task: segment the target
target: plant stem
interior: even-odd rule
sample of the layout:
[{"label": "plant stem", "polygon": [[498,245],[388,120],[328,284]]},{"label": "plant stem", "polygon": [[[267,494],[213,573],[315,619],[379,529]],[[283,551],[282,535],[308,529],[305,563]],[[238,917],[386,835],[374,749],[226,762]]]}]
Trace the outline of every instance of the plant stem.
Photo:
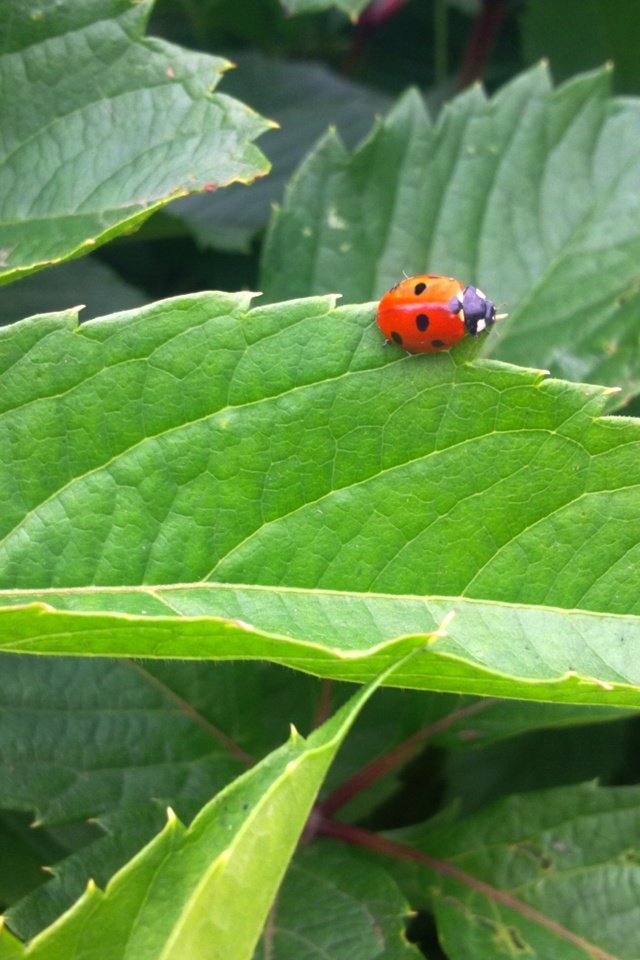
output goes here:
[{"label": "plant stem", "polygon": [[318,808],[324,817],[330,817],[361,792],[393,769],[405,763],[418,752],[429,738],[448,729],[459,720],[483,711],[496,702],[492,699],[483,699],[452,712],[418,731],[409,738],[388,752],[376,758],[348,779],[322,802]]},{"label": "plant stem", "polygon": [[544,914],[520,900],[514,895],[499,889],[460,869],[449,861],[441,860],[407,845],[396,842],[358,827],[336,821],[321,821],[316,824],[318,833],[399,860],[415,862],[472,890],[492,903],[500,905],[514,911],[527,920],[547,930],[559,939],[583,951],[590,960],[619,960],[615,956],[601,949]]}]

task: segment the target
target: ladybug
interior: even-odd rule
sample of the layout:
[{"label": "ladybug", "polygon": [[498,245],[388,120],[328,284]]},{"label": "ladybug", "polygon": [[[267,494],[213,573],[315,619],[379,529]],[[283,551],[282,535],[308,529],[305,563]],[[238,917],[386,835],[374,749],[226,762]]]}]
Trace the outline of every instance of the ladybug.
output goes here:
[{"label": "ladybug", "polygon": [[467,334],[474,337],[492,326],[497,319],[495,306],[478,287],[464,285],[455,278],[424,274],[404,279],[385,293],[379,304],[376,322],[387,339],[412,353],[438,352],[450,349]]}]

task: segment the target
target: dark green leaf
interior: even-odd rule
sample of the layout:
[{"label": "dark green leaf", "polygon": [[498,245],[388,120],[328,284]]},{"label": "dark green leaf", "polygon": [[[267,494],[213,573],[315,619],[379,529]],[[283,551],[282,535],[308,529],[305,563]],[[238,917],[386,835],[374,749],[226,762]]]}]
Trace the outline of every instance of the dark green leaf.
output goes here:
[{"label": "dark green leaf", "polygon": [[545,68],[540,66],[512,82],[489,101],[476,86],[455,99],[432,124],[420,99],[414,92],[404,97],[367,144],[350,156],[334,135],[328,135],[299,171],[273,224],[265,253],[261,286],[271,300],[334,291],[355,302],[378,297],[404,275],[425,272],[456,276],[466,283],[476,283],[511,314],[488,340],[487,350],[509,361],[548,367],[556,375],[623,386],[618,402],[640,391],[638,263],[640,256],[640,104],[635,100],[611,100],[609,71],[585,75],[554,91]]},{"label": "dark green leaf", "polygon": [[637,843],[640,808],[640,791],[636,788],[602,788],[589,784],[581,786],[510,797],[464,820],[442,827],[435,825],[411,828],[394,836],[424,852],[429,860],[411,869],[414,887],[433,902],[441,940],[449,960],[493,960],[497,955],[520,956],[536,960],[630,960],[640,952],[640,871]]},{"label": "dark green leaf", "polygon": [[424,955],[406,941],[403,922],[410,913],[409,905],[388,873],[352,848],[325,842],[299,848],[285,879],[254,960],[316,960],[320,957],[342,960],[417,960]]},{"label": "dark green leaf", "polygon": [[0,154],[0,284],[60,260],[90,252],[98,244],[139,225],[146,217],[173,199],[238,181],[247,183],[268,171],[268,163],[251,142],[271,124],[231,97],[211,93],[228,63],[222,59],[188,51],[143,35],[154,0],[92,0],[68,0],[63,4],[47,4],[39,10],[21,0],[5,0],[2,21],[4,53],[0,60],[0,96],[4,107],[2,148]]},{"label": "dark green leaf", "polygon": [[187,830],[170,809],[167,826],[144,850],[113,877],[103,892],[90,882],[84,895],[58,923],[43,932],[29,945],[27,955],[34,960],[82,960],[99,950],[102,960],[120,960],[125,950],[140,960],[206,960],[250,960],[270,907],[330,763],[358,713],[384,675],[362,690],[305,741],[294,729],[289,742],[241,776],[202,809]]}]

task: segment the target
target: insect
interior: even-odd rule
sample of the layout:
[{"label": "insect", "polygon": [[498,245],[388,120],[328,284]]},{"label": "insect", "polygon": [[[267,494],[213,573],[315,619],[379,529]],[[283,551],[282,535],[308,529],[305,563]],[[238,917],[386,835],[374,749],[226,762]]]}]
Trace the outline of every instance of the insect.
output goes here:
[{"label": "insect", "polygon": [[491,326],[505,315],[497,315],[494,303],[488,299],[482,291],[471,285],[465,286],[455,278],[424,274],[404,279],[384,294],[379,304],[376,322],[387,339],[412,353],[437,352],[450,349],[467,334],[474,337]]}]

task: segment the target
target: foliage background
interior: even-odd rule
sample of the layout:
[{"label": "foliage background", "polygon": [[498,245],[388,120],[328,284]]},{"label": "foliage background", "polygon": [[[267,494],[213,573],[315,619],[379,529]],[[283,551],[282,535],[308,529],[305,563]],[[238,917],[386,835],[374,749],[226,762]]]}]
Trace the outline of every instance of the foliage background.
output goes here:
[{"label": "foliage background", "polygon": [[[395,124],[408,145],[428,137],[416,120],[421,108],[406,88],[416,87],[434,118],[454,96],[466,90],[470,112],[483,113],[474,81],[494,95],[511,81],[546,58],[556,82],[614,60],[612,81],[585,78],[547,101],[561,114],[564,102],[599,103],[598,132],[611,123],[610,146],[621,167],[597,212],[614,243],[610,268],[551,283],[549,311],[563,310],[579,331],[609,280],[625,289],[612,320],[603,307],[598,321],[621,335],[616,356],[604,349],[599,325],[583,351],[538,349],[539,333],[508,355],[508,329],[501,348],[512,362],[550,366],[557,376],[623,386],[619,398],[597,394],[592,411],[638,412],[637,280],[626,267],[639,241],[637,167],[626,163],[638,141],[634,118],[640,86],[639,13],[632,0],[565,0],[450,0],[373,3],[356,19],[362,4],[290,3],[286,11],[276,0],[158,0],[147,34],[237,63],[220,88],[281,125],[258,140],[274,169],[260,181],[185,197],[158,212],[134,233],[118,236],[89,256],[49,268],[0,289],[1,323],[86,302],[85,319],[201,291],[264,290],[268,301],[341,292],[347,305],[375,298],[402,270],[417,271],[434,248],[412,234],[407,214],[395,222],[397,242],[377,246],[382,231],[373,229],[363,259],[380,269],[370,283],[355,256],[307,270],[304,249],[285,237],[299,210],[312,211],[318,183],[324,184],[320,218],[336,198],[355,198],[346,237],[362,253],[357,227],[382,200],[368,193],[326,129],[334,126],[350,151],[371,134],[391,177],[396,170],[385,139]],[[536,683],[550,683],[585,662],[554,661],[548,674],[537,674],[535,661],[514,667],[498,658],[490,631],[463,682],[419,692],[383,689],[370,700],[329,775],[328,791],[381,752],[436,724],[428,744],[399,775],[376,784],[347,808],[346,819],[372,831],[407,828],[396,837],[510,890],[543,889],[545,835],[582,851],[582,859],[531,902],[545,916],[568,900],[577,869],[602,869],[596,882],[611,889],[593,910],[595,931],[583,916],[574,925],[618,957],[637,956],[637,899],[623,900],[622,887],[637,890],[639,720],[619,706],[637,707],[637,657],[610,657],[621,624],[605,614],[637,614],[633,553],[623,569],[607,552],[607,532],[588,555],[603,559],[601,593],[588,603],[570,603],[603,613],[591,630],[606,639],[607,668],[580,705],[572,691],[563,703],[536,702]],[[0,743],[6,776],[1,825],[0,897],[14,930],[27,938],[51,922],[92,877],[101,884],[163,825],[167,803],[187,823],[214,793],[283,741],[289,721],[306,732],[326,713],[327,684],[273,663],[58,659],[5,655],[0,681],[5,722]],[[443,885],[434,895],[424,878],[403,871],[397,883],[386,868],[326,840],[301,852],[283,889],[281,921],[258,957],[300,957],[298,935],[336,956],[374,956],[483,957],[518,949],[517,938],[504,947],[510,919],[479,921],[469,901],[462,939],[458,929],[458,892]],[[592,415],[582,396],[569,390],[540,400],[539,418],[556,418],[554,429]],[[564,619],[562,627],[517,624],[527,637],[575,637],[567,659],[591,649],[590,626]],[[494,267],[509,260],[510,243],[490,255],[495,286],[516,318],[526,317],[512,269]],[[29,564],[16,553],[2,587],[59,586],[43,572],[27,583]],[[537,945],[537,956],[584,956],[580,944],[554,940]],[[544,244],[530,232],[518,253],[544,273]],[[463,258],[484,247],[466,223],[454,237]],[[476,669],[488,671],[495,701],[470,697]],[[356,309],[345,314],[356,344],[371,318]],[[306,640],[321,618],[295,597]],[[521,80],[528,102],[545,102],[544,80]],[[635,444],[635,426],[619,415],[619,449]],[[343,938],[322,939],[326,916],[342,917]],[[616,911],[630,918],[601,940],[603,916]],[[342,620],[333,612],[336,644],[358,617],[352,609]],[[446,655],[470,657],[470,641],[463,631]],[[369,910],[386,934],[384,953],[363,916]],[[261,627],[269,644],[280,627],[265,607]],[[569,143],[567,156],[598,157],[590,144]],[[419,629],[396,612],[391,637]],[[500,699],[497,677],[510,668],[511,699]],[[346,700],[353,687],[333,683],[331,708]],[[609,442],[594,428],[589,454],[595,459]],[[63,863],[52,883],[43,883],[42,864]],[[328,890],[344,880],[344,915]],[[607,83],[630,99],[609,106]],[[619,472],[631,478],[637,458],[629,452]],[[512,648],[515,626],[503,624],[504,650]],[[538,602],[533,581],[523,588],[523,602]],[[409,909],[417,911],[409,927],[410,947],[401,932]],[[610,849],[593,841],[608,823]],[[453,803],[467,820],[449,828]],[[249,601],[236,598],[233,614],[241,619]],[[532,142],[546,142],[550,127],[540,127]],[[502,376],[505,396],[521,385]],[[619,528],[633,527],[633,503]],[[325,586],[342,588],[339,568]],[[261,583],[261,555],[254,561],[255,583]],[[602,685],[610,684],[616,699],[602,697]],[[568,905],[561,919],[568,927],[574,920]],[[514,868],[507,852],[515,848],[521,857]],[[628,117],[628,135],[614,125]],[[132,614],[151,600],[133,600]],[[149,646],[126,650],[143,658]],[[373,667],[351,677],[369,679]],[[570,179],[580,170],[563,163]]]}]

